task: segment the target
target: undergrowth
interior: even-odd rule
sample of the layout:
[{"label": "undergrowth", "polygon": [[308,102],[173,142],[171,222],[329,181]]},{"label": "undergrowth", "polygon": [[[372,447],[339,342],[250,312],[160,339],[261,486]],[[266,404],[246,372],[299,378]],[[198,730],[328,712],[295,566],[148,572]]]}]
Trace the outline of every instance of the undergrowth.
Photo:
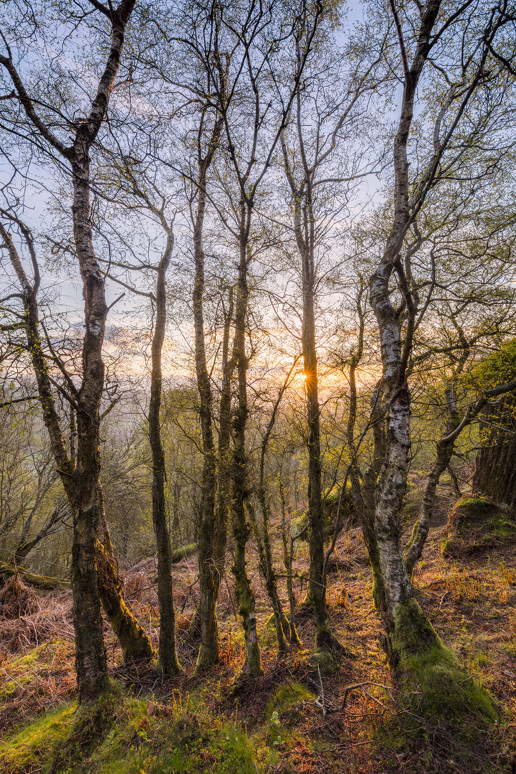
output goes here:
[{"label": "undergrowth", "polygon": [[[516,738],[516,677],[514,667],[516,632],[516,569],[510,545],[501,545],[496,554],[474,553],[467,562],[445,560],[440,552],[444,528],[431,531],[423,560],[414,573],[417,600],[431,624],[422,639],[417,605],[401,613],[396,634],[399,663],[394,685],[379,640],[381,629],[372,601],[372,580],[359,530],[351,530],[339,539],[337,560],[330,566],[329,614],[333,633],[350,646],[358,658],[334,658],[327,666],[309,647],[314,640],[313,617],[297,604],[296,620],[302,644],[278,661],[266,596],[257,592],[257,615],[263,650],[264,676],[234,684],[244,657],[241,629],[228,583],[222,587],[219,605],[221,664],[202,675],[194,675],[197,644],[189,629],[195,613],[195,563],[173,565],[178,609],[178,649],[186,672],[170,680],[162,680],[152,671],[125,670],[115,637],[105,628],[110,669],[123,686],[80,713],[73,702],[75,686],[69,592],[60,592],[40,598],[41,611],[2,622],[0,640],[0,774],[154,774],[172,772],[215,772],[239,774],[458,774],[509,772],[516,758],[511,738]],[[153,639],[157,643],[156,596],[147,570],[140,568],[131,601]],[[305,597],[309,549],[299,544],[295,590],[298,602]],[[276,534],[272,544],[277,566],[281,564],[281,542]],[[250,565],[257,575],[257,557],[251,554]]]},{"label": "undergrowth", "polygon": [[0,770],[5,774],[141,774],[193,773],[214,772],[218,774],[256,774],[255,753],[252,743],[238,725],[213,717],[201,707],[174,708],[148,699],[138,699],[115,691],[77,710],[75,703],[68,704],[36,721],[0,744]]}]

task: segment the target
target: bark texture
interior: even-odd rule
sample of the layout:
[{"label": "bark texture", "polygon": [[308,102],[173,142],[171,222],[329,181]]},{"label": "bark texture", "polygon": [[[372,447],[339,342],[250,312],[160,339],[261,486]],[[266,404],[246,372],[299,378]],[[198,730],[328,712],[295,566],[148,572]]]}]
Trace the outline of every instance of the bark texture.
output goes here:
[{"label": "bark texture", "polygon": [[120,64],[126,26],[134,6],[134,0],[122,0],[116,8],[99,3],[94,6],[109,19],[110,27],[110,50],[88,115],[74,125],[72,145],[66,146],[41,119],[10,57],[1,57],[0,62],[9,74],[21,104],[36,133],[70,164],[73,193],[72,210],[74,243],[83,286],[85,332],[82,349],[82,382],[78,390],[70,379],[66,379],[70,400],[77,412],[77,449],[74,464],[70,458],[62,435],[59,417],[53,400],[52,387],[40,340],[37,301],[40,278],[32,240],[26,229],[24,235],[32,259],[34,280],[30,283],[14,251],[10,249],[10,257],[22,287],[25,310],[26,333],[45,423],[49,434],[51,447],[73,514],[72,574],[73,608],[76,648],[76,666],[80,701],[96,698],[106,685],[107,665],[103,639],[97,561],[97,541],[103,518],[99,478],[100,470],[99,430],[101,401],[104,382],[104,366],[102,355],[107,310],[104,282],[94,251],[90,215],[90,150],[103,123]]},{"label": "bark texture", "polygon": [[152,455],[153,478],[152,487],[152,512],[157,551],[158,599],[160,615],[159,654],[159,665],[162,672],[168,675],[176,674],[180,668],[176,652],[175,633],[175,616],[172,583],[172,566],[170,536],[167,521],[165,494],[166,468],[161,434],[160,413],[162,393],[162,350],[165,337],[166,319],[166,275],[171,259],[174,241],[173,232],[169,229],[165,250],[157,268],[155,300],[156,311],[155,324],[151,350],[152,363],[149,414],[149,439]]},{"label": "bark texture", "polygon": [[238,392],[237,407],[233,421],[234,442],[232,464],[232,515],[234,546],[234,560],[232,569],[235,579],[235,588],[244,630],[246,650],[246,657],[243,671],[256,675],[262,673],[260,645],[258,640],[254,593],[246,569],[246,548],[250,531],[246,515],[246,502],[250,494],[249,490],[246,447],[246,427],[248,414],[247,395],[247,359],[245,342],[246,334],[246,323],[249,294],[247,276],[250,222],[250,210],[243,204],[241,217],[240,254],[237,295],[235,308],[234,357],[236,364],[238,380]]},{"label": "bark texture", "polygon": [[483,443],[476,459],[476,466],[473,482],[473,486],[475,490],[487,496],[501,507],[516,513],[516,399],[512,396],[508,396],[503,399],[485,407],[481,419],[483,423]]},{"label": "bark texture", "polygon": [[[220,117],[215,122],[206,153],[203,155],[199,142],[198,163],[197,208],[194,221],[194,242],[195,276],[193,295],[195,350],[195,363],[200,405],[200,418],[203,453],[203,465],[201,491],[201,508],[198,528],[200,596],[199,605],[199,617],[201,640],[196,669],[206,668],[219,661],[218,632],[216,609],[226,539],[224,509],[217,506],[217,473],[218,463],[213,428],[213,398],[206,356],[204,316],[205,260],[203,245],[203,230],[206,207],[206,194],[207,174],[220,141],[220,135],[223,123]],[[227,342],[223,343],[225,349],[227,361]],[[224,446],[226,435],[222,430],[224,437],[222,446]],[[226,453],[223,447],[219,452]],[[201,127],[204,121],[203,113]]]}]

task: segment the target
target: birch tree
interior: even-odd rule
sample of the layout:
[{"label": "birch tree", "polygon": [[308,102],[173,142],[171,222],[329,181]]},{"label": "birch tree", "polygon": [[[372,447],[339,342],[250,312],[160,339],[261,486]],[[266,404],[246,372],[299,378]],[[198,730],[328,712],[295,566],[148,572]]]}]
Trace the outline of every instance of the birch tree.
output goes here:
[{"label": "birch tree", "polygon": [[[120,65],[126,31],[134,6],[134,0],[123,0],[115,7],[92,0],[77,9],[79,23],[92,11],[102,24],[109,43],[109,51],[90,98],[86,99],[77,112],[65,116],[66,104],[53,107],[42,102],[41,93],[32,93],[17,62],[17,56],[4,33],[0,62],[4,73],[4,86],[12,85],[6,101],[15,109],[7,116],[8,131],[22,137],[37,150],[47,154],[69,173],[73,196],[72,210],[74,247],[83,287],[85,331],[82,344],[82,375],[79,387],[65,372],[66,394],[77,415],[77,456],[73,461],[66,445],[54,399],[52,377],[41,338],[37,296],[42,280],[31,231],[15,213],[4,210],[1,231],[4,246],[21,289],[24,325],[44,419],[56,465],[73,513],[72,577],[77,676],[80,701],[94,699],[105,688],[107,669],[100,611],[100,596],[128,657],[151,657],[152,650],[148,639],[126,607],[121,597],[102,500],[99,443],[100,410],[104,381],[104,367],[102,352],[107,312],[105,284],[95,253],[90,214],[90,186],[91,154],[107,113]],[[9,225],[18,228],[32,271],[32,278],[26,271],[19,251],[8,229]]]}]

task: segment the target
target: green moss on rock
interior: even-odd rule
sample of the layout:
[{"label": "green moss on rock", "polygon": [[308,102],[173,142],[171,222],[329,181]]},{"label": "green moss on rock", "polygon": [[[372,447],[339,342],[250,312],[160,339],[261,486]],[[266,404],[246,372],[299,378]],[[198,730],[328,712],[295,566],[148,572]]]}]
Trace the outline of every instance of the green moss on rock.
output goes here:
[{"label": "green moss on rock", "polygon": [[302,703],[306,701],[312,702],[314,697],[312,693],[304,686],[299,683],[291,682],[287,684],[279,686],[267,707],[267,716],[269,720],[275,712],[282,724],[291,725],[302,721]]},{"label": "green moss on rock", "polygon": [[454,653],[443,645],[431,624],[415,600],[411,599],[407,603],[398,606],[393,634],[390,643],[395,661],[395,671],[399,689],[400,706],[407,711],[405,723],[427,734],[429,728],[445,735],[450,733],[465,743],[486,734],[497,718],[497,712],[489,693],[462,667]]},{"label": "green moss on rock", "polygon": [[313,653],[309,660],[309,665],[314,671],[318,672],[320,671],[321,675],[330,675],[334,673],[339,669],[332,654],[329,650],[320,650]]},{"label": "green moss on rock", "polygon": [[482,552],[503,544],[516,542],[516,521],[486,498],[482,497],[463,497],[456,503],[449,516],[446,530],[441,548],[444,557],[459,558]]}]

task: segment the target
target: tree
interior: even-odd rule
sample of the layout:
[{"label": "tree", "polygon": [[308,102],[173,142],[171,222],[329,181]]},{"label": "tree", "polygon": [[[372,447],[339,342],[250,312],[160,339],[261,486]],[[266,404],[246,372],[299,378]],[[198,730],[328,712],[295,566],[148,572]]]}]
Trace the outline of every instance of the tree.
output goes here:
[{"label": "tree", "polygon": [[[82,347],[82,379],[78,389],[68,374],[64,374],[67,396],[77,415],[77,441],[76,460],[72,459],[66,446],[53,395],[52,377],[41,340],[37,296],[41,280],[32,233],[14,212],[4,210],[1,215],[18,229],[30,256],[33,278],[29,279],[11,235],[2,223],[0,232],[22,291],[24,325],[44,419],[56,465],[73,513],[72,580],[74,596],[74,622],[76,641],[76,664],[80,701],[94,699],[106,687],[107,669],[100,611],[100,594],[127,656],[148,657],[153,653],[149,642],[121,599],[103,505],[99,478],[100,470],[99,438],[100,410],[104,380],[102,349],[107,312],[104,280],[95,254],[90,216],[90,178],[91,152],[104,120],[119,68],[127,25],[134,8],[134,0],[122,0],[116,8],[93,1],[88,4],[108,23],[110,50],[85,117],[65,119],[59,108],[54,108],[54,121],[41,116],[38,106],[39,99],[30,95],[4,37],[6,53],[0,57],[0,62],[12,85],[10,100],[20,106],[25,116],[23,128],[28,142],[58,158],[70,170],[73,193],[72,215],[75,250],[83,284],[85,332]],[[14,113],[9,121],[10,131],[18,133],[17,117]],[[87,15],[87,9],[80,7],[80,19]],[[97,548],[98,537],[103,538],[103,547]]]},{"label": "tree", "polygon": [[[439,671],[446,666],[449,684],[459,693],[462,672],[447,652],[415,599],[400,547],[400,516],[407,480],[411,439],[409,371],[414,343],[414,333],[420,309],[412,275],[412,258],[421,244],[410,245],[408,237],[412,225],[418,237],[417,220],[427,199],[433,195],[441,180],[457,171],[457,165],[463,163],[466,149],[482,134],[493,115],[482,112],[482,89],[505,89],[503,79],[500,87],[499,71],[489,60],[489,46],[504,22],[496,10],[482,5],[481,21],[473,25],[474,17],[468,3],[450,10],[437,0],[430,0],[413,12],[391,3],[391,12],[397,32],[402,69],[403,90],[396,133],[393,144],[394,194],[382,256],[370,280],[370,301],[376,318],[381,348],[382,376],[379,395],[385,430],[380,441],[383,446],[382,463],[375,487],[374,550],[370,552],[376,586],[375,600],[387,634],[386,645],[390,659],[406,689],[418,685],[423,686],[423,712],[430,707]],[[420,160],[415,175],[410,177],[409,147],[418,92],[424,87],[423,73],[434,64],[436,77],[445,77],[435,64],[438,53],[446,51],[450,58],[457,50],[448,38],[466,18],[471,26],[466,25],[461,39],[462,49],[472,52],[465,60],[458,51],[457,64],[447,62],[446,86],[432,107],[435,118],[426,157]],[[477,692],[472,701],[472,712],[491,717],[484,700]],[[469,142],[464,141],[461,121],[467,114]],[[391,283],[396,278],[401,303],[399,307]]]},{"label": "tree", "polygon": [[[328,40],[319,41],[319,61],[310,68],[310,89],[305,86],[297,91],[287,126],[281,137],[284,170],[291,196],[292,228],[300,263],[302,306],[302,328],[301,339],[308,431],[308,496],[310,564],[309,604],[313,607],[317,630],[316,641],[319,648],[332,648],[338,644],[330,631],[327,618],[324,535],[324,500],[322,487],[321,432],[321,409],[319,393],[318,340],[316,325],[317,296],[321,289],[321,254],[327,251],[327,242],[332,238],[337,219],[349,202],[352,187],[379,168],[381,160],[367,158],[363,146],[367,130],[361,127],[358,119],[371,92],[377,91],[385,78],[379,65],[383,59],[386,40],[382,37],[370,51],[370,39],[364,35],[361,41],[354,40],[352,48],[357,62],[345,76],[341,54],[327,54]],[[347,76],[346,87],[342,85],[337,97],[327,81],[335,82]],[[328,56],[327,68],[331,75],[319,76],[321,56]],[[296,61],[301,64],[304,41],[296,40]],[[339,153],[346,142],[346,158]],[[288,145],[288,129],[294,137]],[[346,53],[351,60],[351,48]]]}]

